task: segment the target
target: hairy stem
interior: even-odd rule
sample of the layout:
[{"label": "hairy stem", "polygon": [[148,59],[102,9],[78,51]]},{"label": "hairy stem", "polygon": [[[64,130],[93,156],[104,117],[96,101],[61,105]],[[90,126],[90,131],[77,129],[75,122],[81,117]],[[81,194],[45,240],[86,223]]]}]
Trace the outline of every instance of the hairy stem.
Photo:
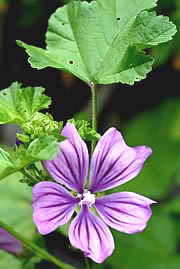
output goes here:
[{"label": "hairy stem", "polygon": [[38,174],[39,176],[40,172],[36,165],[33,163],[32,165],[34,169]]},{"label": "hairy stem", "polygon": [[36,255],[41,257],[46,260],[51,262],[59,267],[59,268],[64,269],[75,269],[74,267],[63,262],[62,262],[59,260],[54,256],[50,254],[46,251],[43,249],[42,249],[35,244],[31,241],[20,234],[13,229],[9,226],[3,222],[1,220],[0,222],[0,227],[4,228],[5,230],[15,237],[21,242],[24,247],[28,249]]},{"label": "hairy stem", "polygon": [[32,175],[24,168],[23,168],[19,171],[28,178],[34,183],[38,183],[39,181]]},{"label": "hairy stem", "polygon": [[[93,83],[89,84],[91,85],[92,99],[92,129],[95,131],[97,131],[97,91],[96,93],[97,89],[96,87]],[[94,150],[96,143],[97,142],[93,140],[91,143],[91,157],[92,155],[92,154]]]}]

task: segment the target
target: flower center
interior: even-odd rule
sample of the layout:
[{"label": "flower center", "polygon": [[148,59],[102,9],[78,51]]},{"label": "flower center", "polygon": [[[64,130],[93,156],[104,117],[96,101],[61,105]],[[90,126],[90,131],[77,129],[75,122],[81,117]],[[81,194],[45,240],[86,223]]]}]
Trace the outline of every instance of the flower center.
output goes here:
[{"label": "flower center", "polygon": [[83,193],[84,194],[78,194],[77,197],[81,199],[79,203],[80,206],[81,204],[81,206],[85,204],[86,205],[89,207],[91,207],[95,202],[95,196],[94,194],[90,194],[92,193],[86,189],[85,189]]}]

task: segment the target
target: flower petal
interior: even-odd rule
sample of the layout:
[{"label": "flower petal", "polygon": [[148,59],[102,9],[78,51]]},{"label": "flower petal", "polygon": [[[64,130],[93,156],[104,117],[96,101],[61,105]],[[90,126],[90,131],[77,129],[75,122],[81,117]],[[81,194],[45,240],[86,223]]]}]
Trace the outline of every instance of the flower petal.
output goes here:
[{"label": "flower petal", "polygon": [[107,224],[113,228],[117,229],[119,231],[132,234],[138,232],[142,231],[146,226],[147,221],[148,221],[152,214],[150,207],[150,205],[157,202],[150,199],[132,192],[121,192],[118,193],[107,195],[103,197],[97,198],[96,199],[95,207],[102,218]]},{"label": "flower petal", "polygon": [[86,205],[84,205],[80,212],[72,222],[69,228],[69,236],[71,244],[75,247],[83,251],[85,255],[93,260],[98,263],[102,263],[107,257],[111,255],[114,249],[114,240],[111,233],[109,229],[103,221],[97,216],[89,211]]},{"label": "flower petal", "polygon": [[101,138],[98,143],[93,154],[91,164],[91,170],[89,185],[89,190],[92,192],[102,191],[107,190],[122,184],[135,177],[140,171],[144,163],[147,158],[152,152],[151,148],[144,146],[140,146],[132,148],[126,145],[120,132],[114,128],[110,128]]},{"label": "flower petal", "polygon": [[33,204],[32,204],[34,212],[33,213],[33,219],[40,234],[47,234],[53,231],[58,227],[68,222],[72,215],[74,211],[75,205],[79,202],[79,198],[74,197],[63,187],[53,182],[41,182],[37,184],[32,188],[32,196]]},{"label": "flower petal", "polygon": [[1,226],[0,228],[0,249],[2,249],[10,253],[14,254],[18,254],[24,250],[24,248],[20,241],[18,240],[4,229]]},{"label": "flower petal", "polygon": [[74,125],[68,122],[63,129],[62,134],[63,135],[70,138],[60,143],[60,151],[54,160],[50,161],[44,161],[43,164],[46,170],[49,172],[53,179],[60,183],[65,185],[68,188],[78,192],[78,193],[82,193],[83,191],[84,184],[88,174],[88,167],[89,157],[87,147],[85,143],[81,138],[77,130]]}]

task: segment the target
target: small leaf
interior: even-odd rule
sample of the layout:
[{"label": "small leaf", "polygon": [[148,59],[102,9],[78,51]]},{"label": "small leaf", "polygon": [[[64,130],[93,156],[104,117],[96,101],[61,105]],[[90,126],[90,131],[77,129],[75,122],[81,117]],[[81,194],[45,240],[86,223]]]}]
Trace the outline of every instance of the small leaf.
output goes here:
[{"label": "small leaf", "polygon": [[[39,138],[38,138],[31,142],[27,149],[21,148],[20,149],[17,155],[17,159],[14,162],[16,170],[17,171],[35,162],[46,160],[52,160],[58,153],[60,149],[59,146],[59,141],[58,143],[55,137],[44,134],[45,135],[40,135]],[[61,136],[61,141],[67,139],[63,136]]]},{"label": "small leaf", "polygon": [[44,90],[43,88],[39,87],[31,87],[21,88],[21,84],[15,82],[8,88],[0,91],[0,105],[1,109],[0,114],[0,124],[11,123],[18,124],[16,125],[21,125],[29,120],[29,119],[35,112],[43,109],[48,108],[51,103],[51,99],[47,96],[43,94]]},{"label": "small leaf", "polygon": [[63,141],[63,140],[67,139],[63,136],[59,135],[58,140],[53,136],[49,136],[46,134],[42,135],[41,134],[38,138],[31,142],[27,149],[25,149],[23,145],[19,148],[17,153],[16,154],[15,158],[10,157],[9,153],[5,151],[0,148],[0,180],[14,173],[19,171],[23,168],[33,163],[44,160],[52,160],[58,153],[60,149],[59,148],[59,140]]},{"label": "small leaf", "polygon": [[[59,143],[55,140],[53,136],[44,135],[40,135],[39,138],[35,139],[29,146],[27,149],[26,154],[27,158],[31,159],[31,158],[37,161],[42,160],[52,160],[57,154],[59,150]],[[64,140],[64,137],[62,137],[62,140]]]},{"label": "small leaf", "polygon": [[141,0],[96,0],[89,3],[85,1],[72,1],[68,4],[57,9],[55,13],[50,17],[46,40],[47,45],[46,49],[37,48],[26,44],[20,41],[16,41],[18,45],[26,49],[29,56],[29,61],[32,67],[40,69],[48,66],[68,71],[88,83],[92,82],[95,84],[106,84],[120,82],[132,85],[135,81],[139,81],[145,78],[147,73],[152,70],[153,59],[144,52],[144,49],[158,44],[170,40],[176,31],[176,27],[166,17],[156,16],[156,12],[150,12],[156,5],[157,0],[151,0],[147,1]]},{"label": "small leaf", "polygon": [[96,141],[100,139],[101,135],[99,134],[94,130],[90,127],[90,123],[88,121],[84,120],[78,120],[72,119],[68,121],[72,123],[76,126],[76,127],[82,139],[84,139],[86,141],[90,141],[94,140]]},{"label": "small leaf", "polygon": [[13,161],[8,152],[4,151],[1,147],[0,149],[0,179],[1,179],[9,175],[14,172],[14,165]]}]

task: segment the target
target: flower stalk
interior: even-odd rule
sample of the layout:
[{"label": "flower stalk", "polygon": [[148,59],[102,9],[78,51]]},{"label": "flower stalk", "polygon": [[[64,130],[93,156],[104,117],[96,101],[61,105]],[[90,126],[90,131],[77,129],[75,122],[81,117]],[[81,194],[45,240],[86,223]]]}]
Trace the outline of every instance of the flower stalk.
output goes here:
[{"label": "flower stalk", "polygon": [[2,227],[3,228],[13,236],[19,240],[22,244],[22,245],[31,251],[36,255],[41,257],[44,259],[53,263],[57,266],[62,269],[75,269],[74,267],[63,262],[59,260],[54,256],[50,254],[46,251],[43,249],[42,249],[35,244],[31,241],[23,236],[19,233],[17,232],[9,226],[2,221],[0,221],[0,227]]},{"label": "flower stalk", "polygon": [[[90,88],[91,86],[92,98],[92,129],[95,131],[97,131],[97,86],[93,83],[91,81]],[[92,154],[94,150],[96,143],[96,141],[94,140],[92,140],[91,147],[91,157],[92,155]]]},{"label": "flower stalk", "polygon": [[30,180],[31,180],[31,182],[35,184],[39,182],[36,178],[32,175],[24,168],[23,167],[20,171],[22,174]]}]

